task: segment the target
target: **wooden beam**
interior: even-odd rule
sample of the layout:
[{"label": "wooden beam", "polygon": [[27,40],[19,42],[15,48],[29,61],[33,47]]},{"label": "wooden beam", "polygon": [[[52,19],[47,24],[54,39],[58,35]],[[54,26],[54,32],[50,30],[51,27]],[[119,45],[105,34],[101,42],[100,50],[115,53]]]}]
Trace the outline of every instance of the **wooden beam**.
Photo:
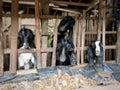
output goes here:
[{"label": "wooden beam", "polygon": [[[36,52],[36,49],[30,49],[28,50],[24,49],[20,50],[22,49],[18,49],[18,53],[32,53]],[[41,52],[53,52],[53,48],[41,48]],[[106,48],[104,49],[116,49],[116,45],[108,45],[104,47]],[[10,53],[10,49],[8,48],[6,49],[4,49],[4,54],[9,54]],[[87,50],[88,47],[86,47],[88,46],[84,47],[84,50]],[[81,51],[81,46],[80,49]]]},{"label": "wooden beam", "polygon": [[81,36],[82,29],[80,28],[82,28],[81,25],[80,18],[78,21],[78,27],[77,31],[78,29],[77,33],[77,37],[78,35],[77,40],[77,65],[81,64],[80,63],[80,48]]},{"label": "wooden beam", "polygon": [[[18,53],[32,53],[36,52],[36,49],[18,49]],[[52,52],[53,50],[53,48],[41,48],[41,52]],[[10,49],[8,48],[6,49],[4,49],[4,54],[9,54],[10,53]]]},{"label": "wooden beam", "polygon": [[[103,11],[103,23],[102,28],[103,26],[102,31],[102,37],[103,49],[103,61],[105,61],[105,45],[106,41],[105,43],[106,31],[106,8],[104,8]],[[104,1],[104,5],[106,5],[106,1]]]},{"label": "wooden beam", "polygon": [[116,55],[117,53],[116,58],[117,62],[120,61],[120,21],[119,24],[117,35],[117,40],[116,47],[117,45],[116,51]]},{"label": "wooden beam", "polygon": [[53,47],[53,51],[52,58],[52,66],[55,66],[56,64],[56,54],[57,42],[57,37],[58,33],[57,35],[58,31],[57,29],[58,25],[58,16],[57,16],[55,25],[54,32]]},{"label": "wooden beam", "polygon": [[60,8],[52,8],[52,9],[65,12],[76,14],[80,14],[80,12],[73,10]]},{"label": "wooden beam", "polygon": [[[41,13],[45,15],[49,15],[49,5],[48,0],[42,0],[40,1],[41,5]],[[46,18],[42,19],[41,20],[42,33],[48,33],[48,19]],[[48,40],[48,36],[42,36],[42,45],[41,43],[42,48],[47,48],[48,47],[48,43],[47,45],[48,42],[46,41]],[[43,52],[45,53],[42,53],[42,60],[43,62],[42,63],[44,69],[47,65],[47,53]],[[50,60],[50,59],[49,58],[49,60]]]},{"label": "wooden beam", "polygon": [[17,41],[18,33],[17,35],[18,31],[18,0],[12,0],[12,9],[11,7],[12,11],[11,22],[10,38],[11,41],[10,46],[10,72],[12,73],[16,73],[17,65]]},{"label": "wooden beam", "polygon": [[4,62],[4,58],[3,45],[3,38],[2,25],[2,4],[3,6],[2,0],[0,0],[0,76],[4,75],[3,74],[3,68]]},{"label": "wooden beam", "polygon": [[94,7],[97,6],[93,4],[89,4],[83,3],[73,2],[61,1],[50,1],[49,3],[59,4],[63,4],[75,6],[83,6],[90,7]]},{"label": "wooden beam", "polygon": [[30,73],[34,74],[32,73],[37,73],[37,69],[29,69],[25,70],[18,70],[16,74],[19,75],[32,74]]},{"label": "wooden beam", "polygon": [[[18,3],[19,4],[31,5],[35,5],[35,2],[32,0],[19,0]],[[10,3],[12,3],[12,0],[3,0],[3,2]]]},{"label": "wooden beam", "polygon": [[85,19],[86,15],[86,11],[84,9],[83,14],[83,18],[82,27],[82,31],[81,44],[81,64],[85,63],[84,62],[84,51],[85,39],[85,30],[86,26],[85,28],[86,24],[86,20]]},{"label": "wooden beam", "polygon": [[41,36],[40,27],[41,29],[40,24],[40,15],[38,14],[40,14],[39,10],[40,10],[39,6],[40,7],[39,3],[40,5],[39,0],[35,0],[35,30],[36,28],[35,33],[35,35],[36,39],[35,37],[36,41],[35,39],[36,44],[36,48],[37,60],[37,67],[38,69],[42,67],[41,53]]},{"label": "wooden beam", "polygon": [[99,0],[99,13],[98,17],[99,15],[98,22],[98,32],[97,39],[100,40],[101,38],[101,34],[100,34],[102,27],[102,17],[101,19],[102,15],[101,13],[102,11],[102,4],[103,0]]}]

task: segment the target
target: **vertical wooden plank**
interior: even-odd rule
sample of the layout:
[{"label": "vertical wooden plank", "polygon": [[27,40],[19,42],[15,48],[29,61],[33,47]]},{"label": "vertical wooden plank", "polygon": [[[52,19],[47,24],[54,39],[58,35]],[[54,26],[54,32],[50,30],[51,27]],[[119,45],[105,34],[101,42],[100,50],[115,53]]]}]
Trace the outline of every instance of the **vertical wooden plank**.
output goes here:
[{"label": "vertical wooden plank", "polygon": [[76,47],[77,43],[76,45],[77,40],[77,36],[78,32],[77,33],[78,27],[78,20],[76,16],[75,18],[75,22],[76,22],[73,28],[74,32],[73,30],[73,42],[75,49],[76,52]]},{"label": "vertical wooden plank", "polygon": [[86,11],[84,9],[83,13],[83,17],[82,26],[82,31],[81,44],[81,64],[85,63],[84,62],[84,52],[85,40],[85,35],[86,23],[85,16],[86,18]]},{"label": "vertical wooden plank", "polygon": [[40,5],[39,0],[35,0],[35,33],[36,39],[35,37],[36,41],[35,39],[36,44],[36,48],[37,62],[37,67],[38,69],[42,67],[41,53],[41,38],[40,25],[40,11],[39,13],[40,8],[38,7],[40,7],[39,3]]},{"label": "vertical wooden plank", "polygon": [[[106,29],[106,8],[104,8],[103,11],[103,23],[102,27],[103,25],[102,35],[103,39],[102,37],[103,47],[103,60],[105,63],[105,39],[106,33],[105,35],[106,31],[105,33]],[[106,5],[106,2],[104,0],[104,5]]]},{"label": "vertical wooden plank", "polygon": [[3,63],[4,58],[3,47],[3,38],[2,25],[2,0],[0,0],[0,76],[3,75],[3,67],[4,61]]},{"label": "vertical wooden plank", "polygon": [[77,65],[81,64],[80,63],[80,46],[81,38],[80,40],[81,34],[81,29],[82,31],[81,27],[81,23],[79,18],[77,25],[78,23],[77,27],[78,25],[77,34]]},{"label": "vertical wooden plank", "polygon": [[[41,1],[41,6],[42,14],[47,15],[49,14],[49,2],[48,4],[49,0],[41,0],[40,3]],[[41,21],[42,33],[48,33],[48,19],[42,19]],[[42,56],[42,66],[44,69],[47,65],[47,53],[45,52],[41,54]],[[42,48],[47,48],[48,47],[48,43],[47,45],[48,41],[47,43],[48,37],[49,36],[42,36],[42,43],[41,44]]]},{"label": "vertical wooden plank", "polygon": [[120,21],[119,24],[117,35],[117,40],[116,47],[117,45],[116,50],[116,55],[117,53],[116,58],[117,62],[120,61]]},{"label": "vertical wooden plank", "polygon": [[17,68],[17,39],[18,25],[18,0],[12,0],[12,9],[11,7],[12,11],[11,15],[12,13],[11,18],[11,25],[10,38],[11,42],[10,43],[10,72],[12,73],[16,73],[16,68],[17,70],[16,66]]},{"label": "vertical wooden plank", "polygon": [[97,39],[100,40],[101,38],[101,30],[102,26],[101,28],[102,24],[102,18],[101,14],[102,10],[102,4],[103,0],[99,0],[99,13],[98,17],[99,15],[98,22],[98,28],[97,35]]},{"label": "vertical wooden plank", "polygon": [[57,31],[58,23],[58,16],[57,16],[55,25],[54,32],[53,47],[53,51],[52,58],[52,66],[55,66],[56,64],[56,51],[57,45],[57,41],[58,29]]}]

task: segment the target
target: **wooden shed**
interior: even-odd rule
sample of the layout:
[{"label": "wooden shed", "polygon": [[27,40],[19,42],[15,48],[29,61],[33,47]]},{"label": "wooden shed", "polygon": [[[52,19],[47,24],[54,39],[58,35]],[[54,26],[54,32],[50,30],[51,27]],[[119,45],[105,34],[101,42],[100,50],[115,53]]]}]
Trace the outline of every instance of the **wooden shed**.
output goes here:
[{"label": "wooden shed", "polygon": [[[0,67],[0,76],[2,76],[15,73],[16,74],[32,73],[36,71],[38,69],[42,69],[47,67],[51,67],[55,66],[56,60],[56,56],[57,38],[58,32],[57,28],[59,23],[61,19],[68,15],[72,16],[75,20],[76,23],[75,23],[73,31],[73,41],[75,48],[76,55],[77,61],[77,65],[71,68],[77,68],[81,67],[86,66],[86,64],[84,60],[85,58],[86,51],[91,42],[92,41],[96,39],[101,40],[103,44],[104,56],[103,60],[106,62],[115,63],[120,61],[120,9],[119,4],[120,6],[120,0],[0,0],[0,62],[1,60]],[[32,30],[35,35],[35,44],[36,48],[28,49],[30,50],[22,49],[17,49],[18,31],[23,27],[28,28]],[[36,57],[37,61],[37,67],[36,69],[26,70],[18,70],[17,68],[18,58],[18,54],[21,53],[34,53]],[[53,40],[53,47],[51,47],[50,48],[48,40],[52,38]],[[94,13],[93,15],[90,13]],[[64,90],[68,90],[70,89],[66,89]]]}]

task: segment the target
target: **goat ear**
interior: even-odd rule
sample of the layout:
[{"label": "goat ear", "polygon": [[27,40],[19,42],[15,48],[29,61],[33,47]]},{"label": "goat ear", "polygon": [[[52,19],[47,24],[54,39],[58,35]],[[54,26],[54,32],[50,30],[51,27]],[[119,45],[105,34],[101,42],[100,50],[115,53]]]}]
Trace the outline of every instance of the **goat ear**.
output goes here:
[{"label": "goat ear", "polygon": [[102,41],[101,43],[100,41],[100,46],[103,47]]}]

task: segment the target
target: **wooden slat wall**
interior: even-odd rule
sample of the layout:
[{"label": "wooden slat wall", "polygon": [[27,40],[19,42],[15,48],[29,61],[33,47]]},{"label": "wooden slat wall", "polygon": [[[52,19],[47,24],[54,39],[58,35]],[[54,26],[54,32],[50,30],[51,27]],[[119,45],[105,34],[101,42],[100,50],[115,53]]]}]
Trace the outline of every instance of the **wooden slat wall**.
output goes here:
[{"label": "wooden slat wall", "polygon": [[12,73],[16,73],[17,65],[17,37],[18,33],[17,35],[18,31],[18,0],[12,0],[12,9],[11,7],[12,10],[11,23],[10,39],[11,40],[10,47],[11,51],[10,49],[10,72]]},{"label": "wooden slat wall", "polygon": [[36,28],[35,33],[36,39],[35,37],[36,41],[35,39],[36,44],[36,48],[37,62],[37,68],[41,68],[42,66],[41,53],[41,39],[40,26],[40,17],[39,13],[40,15],[39,9],[40,11],[39,6],[40,8],[39,4],[39,0],[35,0],[35,30]]},{"label": "wooden slat wall", "polygon": [[[12,3],[12,15],[11,13],[12,21],[12,27],[10,33],[11,39],[11,43],[10,45],[11,49],[5,49],[4,52],[2,49],[2,45],[0,44],[0,55],[3,56],[3,51],[4,53],[10,53],[10,72],[14,73],[16,72],[16,68],[17,52],[20,53],[23,52],[36,52],[37,54],[37,67],[39,68],[43,67],[42,66],[41,52],[53,52],[52,57],[52,66],[55,66],[56,62],[56,54],[57,40],[57,36],[58,32],[57,31],[58,21],[58,17],[57,15],[55,29],[54,28],[54,33],[53,48],[49,48],[45,47],[46,48],[41,48],[41,33],[40,29],[41,29],[40,23],[41,25],[40,18],[41,18],[39,10],[40,7],[39,0],[35,0],[35,26],[36,32],[35,30],[36,40],[36,49],[26,50],[19,50],[17,51],[17,39],[18,23],[18,0],[13,0]],[[100,39],[102,34],[104,50],[105,52],[105,49],[109,49],[109,55],[111,51],[110,49],[116,49],[116,47],[115,45],[105,46],[105,35],[108,34],[114,34],[117,32],[115,31],[111,31],[105,32],[105,20],[106,18],[104,14],[103,26],[102,23],[102,13],[101,15],[102,9],[102,4],[103,0],[100,0],[99,5],[99,18],[93,17],[86,17],[86,11],[83,12],[83,15],[80,19],[78,23],[80,25],[76,25],[76,29],[78,29],[77,36],[77,44],[76,42],[77,48],[77,64],[79,65],[81,59],[81,64],[85,63],[84,62],[85,49],[86,51],[88,47],[85,46],[85,42],[86,44],[85,40],[87,40],[87,44],[86,45],[89,45],[90,41],[95,39],[96,35],[99,41]],[[117,51],[117,61],[119,61],[120,59],[120,42],[119,44],[120,36],[120,24],[119,26],[119,30],[117,34],[118,34]],[[0,74],[3,74],[3,67],[1,63],[3,63],[3,58],[0,58],[1,61],[0,66]],[[97,20],[97,19],[99,20],[98,25],[94,25],[96,26],[93,26],[93,20]],[[51,16],[47,15],[42,18],[53,18],[56,16]],[[0,22],[2,22],[1,17],[2,10],[0,10]],[[1,35],[2,35],[0,31],[0,42],[2,41]],[[65,16],[60,16],[60,18],[63,18]],[[86,25],[86,19],[88,23]],[[86,26],[88,26],[87,29],[86,31]],[[98,26],[98,33],[97,31],[97,27]],[[80,20],[83,20],[81,23]],[[1,2],[0,0],[0,4],[1,6]],[[100,30],[103,29],[103,31]],[[91,18],[91,22],[90,20]]]},{"label": "wooden slat wall", "polygon": [[0,76],[3,75],[3,66],[4,62],[3,64],[4,57],[3,46],[3,38],[2,25],[2,0],[0,0]]}]

